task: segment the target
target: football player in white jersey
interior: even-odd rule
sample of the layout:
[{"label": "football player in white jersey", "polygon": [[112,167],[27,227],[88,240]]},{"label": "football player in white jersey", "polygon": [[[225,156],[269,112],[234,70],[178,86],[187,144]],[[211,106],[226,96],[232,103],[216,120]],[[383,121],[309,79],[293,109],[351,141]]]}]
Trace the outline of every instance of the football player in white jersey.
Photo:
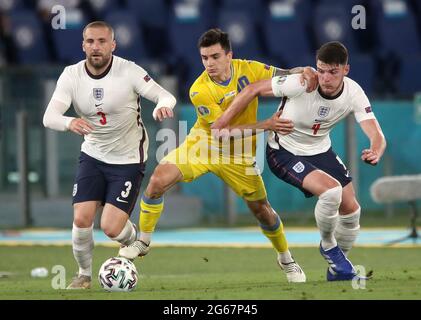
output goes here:
[{"label": "football player in white jersey", "polygon": [[[173,115],[173,109],[176,103],[174,96],[157,84],[144,69],[132,62],[113,55],[116,45],[113,28],[103,21],[95,21],[84,27],[82,47],[87,59],[76,64],[66,67],[57,82],[57,86],[44,114],[43,122],[44,126],[55,130],[64,131],[68,130],[84,137],[73,192],[73,200],[74,216],[72,234],[73,253],[79,267],[78,274],[67,289],[81,289],[90,288],[92,276],[93,224],[97,209],[102,206],[101,228],[107,236],[123,245],[131,244],[136,238],[136,226],[130,222],[129,218],[138,196],[143,176],[148,147],[148,137],[141,117],[140,100],[143,97],[157,104],[153,112],[154,119],[161,121]],[[72,104],[79,118],[63,116]]]},{"label": "football player in white jersey", "polygon": [[283,97],[277,113],[271,118],[249,127],[272,130],[282,110],[282,116],[293,121],[294,129],[292,133],[285,135],[273,131],[269,135],[266,156],[271,171],[279,178],[301,190],[306,197],[317,196],[318,200],[315,207],[315,218],[321,235],[320,252],[329,264],[327,275],[327,281],[350,280],[355,276],[355,270],[346,255],[354,244],[360,227],[359,222],[361,209],[356,197],[349,173],[342,161],[332,150],[329,132],[340,120],[352,113],[371,143],[370,147],[362,151],[361,159],[368,164],[375,165],[380,161],[386,147],[386,141],[380,126],[374,115],[369,100],[361,87],[354,81],[347,77],[350,67],[348,63],[348,52],[344,45],[339,42],[330,42],[323,45],[317,52],[316,56],[319,85],[318,90],[308,93],[295,75],[284,77],[275,77],[270,80],[259,81],[246,87],[235,99],[230,107],[213,125],[214,129],[226,129],[225,133],[215,134],[220,137],[239,127],[228,125],[236,115],[243,111],[250,100],[257,96],[270,96]]}]

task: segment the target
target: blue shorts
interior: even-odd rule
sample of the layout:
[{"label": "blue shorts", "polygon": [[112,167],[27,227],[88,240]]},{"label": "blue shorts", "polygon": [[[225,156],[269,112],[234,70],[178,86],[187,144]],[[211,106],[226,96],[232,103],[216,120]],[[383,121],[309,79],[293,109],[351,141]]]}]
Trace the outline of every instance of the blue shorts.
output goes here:
[{"label": "blue shorts", "polygon": [[73,192],[73,204],[88,201],[100,201],[103,206],[106,203],[112,204],[130,215],[136,203],[139,193],[142,180],[144,176],[145,164],[108,164],[93,158],[81,151]]},{"label": "blue shorts", "polygon": [[280,179],[296,187],[302,191],[306,197],[311,197],[314,195],[302,187],[304,178],[311,172],[318,169],[328,174],[340,182],[343,188],[344,187],[353,180],[342,161],[331,148],[327,151],[323,153],[311,156],[296,156],[280,146],[280,150],[274,149],[267,145],[266,152],[266,157],[270,170]]}]

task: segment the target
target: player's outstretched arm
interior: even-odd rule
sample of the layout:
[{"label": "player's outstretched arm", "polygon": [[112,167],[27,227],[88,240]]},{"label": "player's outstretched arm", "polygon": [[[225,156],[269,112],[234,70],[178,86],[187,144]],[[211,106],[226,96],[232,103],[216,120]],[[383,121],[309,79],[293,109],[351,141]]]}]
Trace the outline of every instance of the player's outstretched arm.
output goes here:
[{"label": "player's outstretched arm", "polygon": [[372,165],[376,165],[380,160],[385,150],[386,146],[386,140],[382,131],[381,127],[376,119],[367,119],[369,120],[364,120],[359,123],[363,131],[370,140],[370,148],[362,151],[361,159],[365,162]]},{"label": "player's outstretched arm", "polygon": [[[237,95],[227,110],[212,124],[211,129],[214,129],[216,133],[224,129],[234,129],[234,127],[230,127],[229,125],[235,117],[241,113],[256,96],[271,96],[282,97],[286,96],[292,98],[300,95],[306,91],[306,82],[303,86],[300,81],[300,76],[296,74],[288,76],[277,76],[271,79],[258,81],[247,86]],[[280,132],[283,134],[289,133],[293,130],[289,126],[284,128],[288,133]],[[223,135],[224,137],[226,134],[226,130]]]},{"label": "player's outstretched arm", "polygon": [[211,129],[220,130],[228,127],[228,126],[236,116],[242,113],[253,99],[258,96],[274,96],[273,93],[271,83],[271,79],[268,79],[255,82],[247,86],[238,94],[230,105],[227,110],[225,110],[221,117],[220,117],[212,124]]},{"label": "player's outstretched arm", "polygon": [[241,125],[236,125],[227,127],[220,130],[216,129],[211,130],[213,136],[218,139],[227,140],[231,138],[235,139],[240,138],[244,138],[250,136],[255,135],[268,130],[275,131],[283,135],[289,134],[293,131],[294,127],[293,123],[290,119],[281,118],[282,111],[278,111],[269,118],[265,120],[254,123]]}]

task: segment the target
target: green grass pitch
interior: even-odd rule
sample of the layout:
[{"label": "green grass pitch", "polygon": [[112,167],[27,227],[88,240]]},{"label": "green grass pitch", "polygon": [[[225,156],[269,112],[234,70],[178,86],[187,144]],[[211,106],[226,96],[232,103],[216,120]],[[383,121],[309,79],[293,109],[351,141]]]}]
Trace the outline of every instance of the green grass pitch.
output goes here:
[{"label": "green grass pitch", "polygon": [[366,282],[364,289],[353,289],[351,282],[329,282],[325,281],[326,264],[318,252],[318,248],[291,248],[292,253],[306,273],[308,282],[303,284],[288,284],[284,274],[276,264],[276,255],[272,248],[163,247],[154,247],[148,256],[135,262],[140,274],[139,282],[135,291],[128,293],[109,293],[102,290],[96,278],[97,273],[102,262],[117,254],[117,248],[97,246],[94,250],[94,270],[93,288],[89,290],[76,291],[53,289],[51,284],[55,274],[51,274],[46,278],[31,278],[30,270],[36,267],[46,267],[50,271],[55,264],[65,266],[67,284],[76,271],[76,264],[73,258],[71,246],[0,246],[0,285],[0,300],[14,299],[52,299],[67,300],[90,299],[138,299],[142,300],[207,299],[214,300],[225,299],[229,300],[262,299],[268,300],[283,299],[421,299],[421,251],[420,247],[408,248],[372,248],[358,247],[353,249],[350,258],[355,265],[363,265],[367,270],[374,270],[374,278]]}]

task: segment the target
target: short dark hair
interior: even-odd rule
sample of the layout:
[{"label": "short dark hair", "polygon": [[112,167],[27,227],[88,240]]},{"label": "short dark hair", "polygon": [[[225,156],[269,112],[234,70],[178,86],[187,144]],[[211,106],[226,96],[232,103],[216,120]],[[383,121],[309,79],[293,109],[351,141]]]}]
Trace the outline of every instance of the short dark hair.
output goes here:
[{"label": "short dark hair", "polygon": [[101,27],[106,28],[111,32],[112,40],[114,40],[114,31],[111,25],[104,21],[94,21],[85,26],[85,27],[83,30],[83,36],[85,35],[85,31],[89,28],[96,28]]},{"label": "short dark hair", "polygon": [[338,41],[331,41],[333,42],[328,42],[322,45],[317,51],[316,56],[316,60],[319,60],[327,64],[342,65],[346,65],[348,62],[348,51],[346,47],[342,43]]},{"label": "short dark hair", "polygon": [[228,33],[224,32],[218,28],[214,28],[209,30],[202,34],[198,41],[197,45],[199,49],[203,47],[209,47],[211,46],[219,43],[226,53],[230,51],[232,51],[231,44]]}]

